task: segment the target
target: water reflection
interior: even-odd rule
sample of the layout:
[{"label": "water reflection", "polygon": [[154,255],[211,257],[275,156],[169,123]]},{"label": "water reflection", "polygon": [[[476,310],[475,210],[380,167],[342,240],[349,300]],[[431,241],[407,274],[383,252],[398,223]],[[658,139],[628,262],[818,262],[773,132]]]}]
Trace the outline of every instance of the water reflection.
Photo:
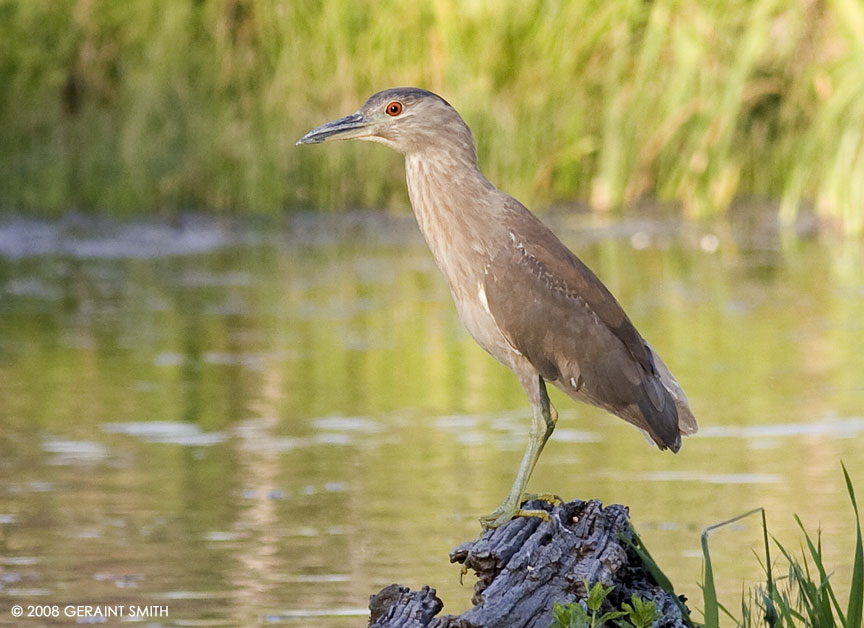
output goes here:
[{"label": "water reflection", "polygon": [[[247,625],[258,621],[311,626],[356,626],[371,593],[391,582],[435,585],[451,613],[468,607],[471,590],[445,558],[450,547],[477,534],[476,516],[494,509],[509,487],[527,437],[527,403],[514,377],[475,346],[462,327],[412,218],[370,214],[295,217],[285,228],[259,228],[194,218],[174,225],[15,221],[0,225],[0,597],[6,603],[169,604],[170,616],[153,625]],[[656,558],[686,594],[698,600],[699,529],[759,505],[767,506],[773,533],[795,544],[794,511],[814,530],[821,522],[829,561],[841,581],[850,570],[851,513],[838,466],[841,457],[864,492],[864,463],[859,456],[864,432],[864,256],[858,243],[802,240],[776,230],[764,239],[735,223],[707,230],[666,221],[637,220],[606,224],[559,216],[550,220],[624,303],[633,319],[678,375],[704,428],[676,456],[658,453],[624,423],[551,392],[562,417],[532,480],[531,489],[627,504]],[[743,579],[759,575],[750,549],[760,547],[756,522],[713,536],[720,585],[733,607]]]}]

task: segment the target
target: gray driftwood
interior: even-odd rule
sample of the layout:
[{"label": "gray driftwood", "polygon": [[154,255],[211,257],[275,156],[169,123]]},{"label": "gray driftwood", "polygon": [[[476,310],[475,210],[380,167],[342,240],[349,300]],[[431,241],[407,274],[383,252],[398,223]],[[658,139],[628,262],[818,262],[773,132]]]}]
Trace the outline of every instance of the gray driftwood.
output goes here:
[{"label": "gray driftwood", "polygon": [[633,538],[626,507],[613,504],[605,508],[597,501],[576,501],[556,506],[540,501],[531,502],[526,507],[546,509],[551,514],[549,523],[537,518],[517,518],[494,530],[488,530],[477,540],[460,545],[451,552],[450,559],[474,570],[478,578],[472,600],[474,607],[458,616],[437,616],[444,606],[434,589],[427,586],[416,592],[394,583],[370,598],[370,628],[548,628],[553,621],[552,610],[554,602],[568,603],[585,599],[584,580],[591,584],[598,580],[615,588],[607,600],[618,608],[635,593],[644,600],[653,600],[663,616],[654,628],[688,628],[689,624],[682,616],[683,601],[664,591],[653,579],[642,561],[625,540]]}]

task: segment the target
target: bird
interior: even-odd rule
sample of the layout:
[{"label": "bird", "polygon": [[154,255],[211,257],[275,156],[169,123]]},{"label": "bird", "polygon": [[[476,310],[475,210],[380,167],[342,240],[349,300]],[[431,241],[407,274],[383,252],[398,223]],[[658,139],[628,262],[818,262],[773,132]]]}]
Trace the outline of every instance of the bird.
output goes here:
[{"label": "bird", "polygon": [[547,381],[572,398],[601,408],[639,428],[660,448],[678,452],[682,436],[696,433],[697,424],[684,392],[663,361],[637,330],[615,297],[588,267],[534,214],[517,200],[497,188],[480,171],[472,132],[457,111],[440,95],[415,87],[400,87],[383,90],[371,96],[356,112],[314,128],[297,141],[297,145],[352,139],[382,143],[404,155],[409,198],[420,229],[448,285],[462,322],[478,345],[513,372],[521,384],[533,409],[528,443],[512,487],[500,507],[480,519],[483,529],[496,528],[517,516],[549,517],[544,509],[522,509],[527,484],[540,455],[559,418],[548,397]]}]

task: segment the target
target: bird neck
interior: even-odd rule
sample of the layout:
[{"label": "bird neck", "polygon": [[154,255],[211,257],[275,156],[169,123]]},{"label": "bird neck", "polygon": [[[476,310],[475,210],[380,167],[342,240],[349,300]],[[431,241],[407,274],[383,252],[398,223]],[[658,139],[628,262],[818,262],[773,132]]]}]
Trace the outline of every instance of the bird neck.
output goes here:
[{"label": "bird neck", "polygon": [[500,239],[497,228],[502,223],[498,218],[503,209],[502,195],[479,170],[472,150],[406,154],[406,175],[410,200],[421,231],[456,297],[456,286],[467,285],[464,275],[483,271],[495,248],[496,240]]}]

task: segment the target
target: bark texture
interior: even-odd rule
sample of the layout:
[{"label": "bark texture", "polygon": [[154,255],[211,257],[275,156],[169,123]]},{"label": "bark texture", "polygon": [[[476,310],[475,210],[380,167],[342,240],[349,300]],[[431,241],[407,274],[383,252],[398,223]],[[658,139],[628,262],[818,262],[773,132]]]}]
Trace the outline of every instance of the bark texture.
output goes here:
[{"label": "bark texture", "polygon": [[427,586],[416,592],[394,583],[370,598],[370,628],[549,628],[553,621],[552,609],[555,601],[565,604],[586,598],[585,581],[591,584],[599,580],[606,586],[615,585],[606,602],[618,609],[634,593],[646,601],[654,601],[662,617],[655,624],[655,628],[690,628],[689,618],[682,615],[683,601],[664,591],[654,580],[638,555],[626,542],[633,537],[627,509],[619,504],[604,508],[599,501],[575,501],[554,506],[544,501],[529,502],[525,508],[548,510],[550,517],[548,523],[536,517],[517,517],[498,529],[485,531],[479,539],[457,546],[450,554],[450,560],[474,571],[477,576],[473,598],[474,607],[458,616],[437,616],[444,606],[434,589]]}]

